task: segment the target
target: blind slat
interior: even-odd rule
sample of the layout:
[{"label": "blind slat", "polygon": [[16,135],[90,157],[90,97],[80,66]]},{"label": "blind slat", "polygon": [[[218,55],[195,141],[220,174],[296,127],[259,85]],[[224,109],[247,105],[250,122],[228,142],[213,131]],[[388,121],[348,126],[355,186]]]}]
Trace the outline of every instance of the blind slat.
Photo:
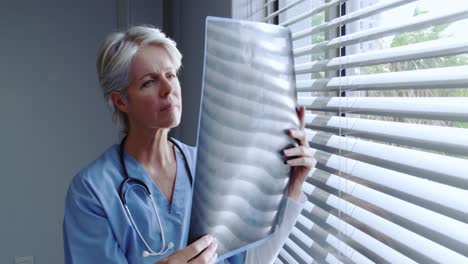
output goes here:
[{"label": "blind slat", "polygon": [[361,67],[379,64],[399,62],[419,59],[468,53],[468,40],[447,40],[443,39],[439,40],[431,41],[382,50],[340,57],[328,60],[317,61],[296,65],[295,70],[296,74],[301,74],[348,68],[357,67]]},{"label": "blind slat", "polygon": [[302,81],[297,81],[297,88],[298,92],[342,91],[346,91],[351,90],[355,91],[370,90],[384,90],[407,89],[434,89],[453,88],[468,87],[468,77],[466,73],[468,70],[468,66],[457,66],[435,69],[429,69],[409,71],[373,74],[342,77],[336,77],[328,79],[317,79]]},{"label": "blind slat", "polygon": [[[316,186],[312,186],[306,193],[313,202],[331,214],[327,219],[327,224],[336,221],[335,227],[342,221],[359,228],[376,239],[384,243],[408,257],[416,261],[423,263],[443,263],[447,258],[456,261],[453,263],[463,263],[464,256],[445,247],[417,234],[409,230],[389,221],[393,215],[389,215],[387,220],[368,211],[358,206],[355,206],[340,198],[334,195],[329,194]],[[343,232],[346,234],[353,234],[356,229],[350,228],[344,228]],[[339,215],[339,219],[335,216]]]},{"label": "blind slat", "polygon": [[[322,245],[326,245],[327,243],[325,239],[329,234],[329,233],[325,231],[313,223],[309,220],[305,218],[301,215],[299,215],[297,221],[297,223],[302,223],[300,222],[306,221],[310,222],[310,229],[314,231],[314,235],[307,235],[299,229],[297,228],[301,225],[296,225],[293,229],[290,235],[291,236],[292,235],[298,238],[301,242],[303,246],[307,247],[311,247],[313,243],[319,243]],[[328,246],[323,247],[327,249]]]},{"label": "blind slat", "polygon": [[274,263],[277,264],[283,264],[283,262],[278,258],[277,258]]},{"label": "blind slat", "polygon": [[[289,237],[290,243],[295,245],[295,246],[300,248],[303,252],[310,252],[312,256],[314,256],[317,261],[320,261],[321,259],[316,257],[318,256],[322,257],[322,261],[328,259],[332,260],[335,264],[336,262],[345,263],[356,263],[347,256],[347,255],[335,250],[327,243],[314,243],[307,245],[300,240],[298,235],[294,235],[294,230],[293,235]],[[307,260],[304,255],[301,259]],[[328,248],[326,247],[328,244]]]},{"label": "blind slat", "polygon": [[346,213],[346,209],[354,212],[356,206],[388,220],[395,224],[424,237],[456,252],[467,257],[468,253],[465,249],[468,247],[467,237],[463,235],[468,229],[467,225],[456,220],[448,218],[444,216],[375,190],[350,180],[345,177],[341,177],[318,169],[312,174],[313,178],[308,178],[308,183],[331,195],[333,195],[353,204],[350,208],[337,208]]},{"label": "blind slat", "polygon": [[[383,12],[400,7],[418,0],[355,1],[326,1],[302,13],[284,12],[297,2],[290,0],[269,17],[280,15],[280,25],[291,26],[294,44],[309,43],[293,50],[294,60],[305,62],[294,66],[297,77],[298,105],[306,105],[306,135],[318,163],[303,187],[309,200],[288,242],[288,250],[299,263],[310,261],[305,253],[320,255],[319,262],[326,262],[325,253],[330,251],[337,259],[328,259],[329,262],[358,263],[370,262],[381,263],[437,263],[442,262],[463,263],[468,261],[468,207],[464,205],[468,198],[468,132],[464,122],[468,122],[468,97],[459,91],[468,87],[468,65],[443,67],[437,64],[448,56],[468,54],[468,40],[464,39],[422,39],[426,42],[373,50],[374,43],[365,46],[365,41],[373,41],[385,47],[389,44],[386,37],[408,32],[409,35],[430,32],[434,26],[447,25],[468,18],[468,5],[448,3],[453,8],[448,12],[441,10],[417,13],[412,18],[395,20],[382,26],[381,20],[387,19]],[[358,75],[361,67],[392,63],[427,63],[431,69],[412,70],[389,72]],[[425,97],[404,96],[412,91],[396,91],[399,97],[386,97],[389,90],[414,90]],[[310,61],[313,57],[302,56],[324,52],[326,59]],[[315,92],[329,92],[331,97],[316,97]],[[458,62],[462,63],[465,56],[449,57]],[[316,78],[323,75],[328,77],[318,79],[308,79],[307,73]],[[321,249],[318,253],[310,246],[319,244]],[[324,21],[321,25],[317,15],[322,12]],[[313,43],[309,40],[323,39],[323,34],[327,40]],[[338,93],[343,91],[371,91],[354,93]],[[341,73],[348,76],[330,78]],[[360,47],[347,47],[358,43]],[[352,257],[359,254],[360,260]]]},{"label": "blind slat", "polygon": [[265,21],[263,22],[267,21],[272,18],[279,15],[279,14],[284,13],[284,12],[305,1],[306,0],[297,0],[288,4],[282,8],[270,14],[262,20]]},{"label": "blind slat", "polygon": [[353,138],[349,136],[343,137],[329,133],[323,132],[317,132],[306,128],[307,138],[310,145],[315,148],[335,154],[340,154],[344,156],[350,156],[354,159],[385,168],[413,175],[422,178],[459,188],[468,189],[468,161],[465,159],[457,158],[444,155],[430,153],[423,151],[405,148]]},{"label": "blind slat", "polygon": [[[360,253],[358,250],[362,250],[364,246],[355,242],[347,241],[341,241],[338,237],[334,236],[332,232],[328,232],[318,225],[313,222],[302,215],[300,215],[297,221],[296,227],[293,229],[292,234],[298,238],[305,247],[310,247],[313,243],[317,243],[321,245],[324,249],[336,255],[337,252],[346,257],[345,263],[351,263],[353,262],[361,264],[370,263],[374,263]],[[357,250],[353,248],[355,246]]]},{"label": "blind slat", "polygon": [[[287,240],[285,244],[288,247],[285,247],[286,251],[291,255],[295,255],[297,260],[301,260],[301,263],[312,263],[314,260],[310,255],[313,255],[316,259],[320,260],[322,255],[325,256],[327,255],[327,252],[315,243],[309,248],[305,248],[298,245],[297,243],[293,242],[294,241],[301,243],[297,239],[292,236],[290,236],[288,240]],[[305,250],[310,250],[308,251],[314,253],[312,254],[308,255]],[[325,260],[325,257],[321,258]]]},{"label": "blind slat", "polygon": [[324,116],[307,113],[305,117],[306,127],[313,129],[328,132],[348,134],[357,137],[406,145],[414,147],[448,153],[468,156],[468,130],[460,128],[406,123],[383,121],[346,117],[330,116]]},{"label": "blind slat", "polygon": [[453,22],[463,19],[468,18],[468,8],[464,8],[451,12],[447,12],[443,14],[431,15],[421,15],[403,23],[389,26],[383,26],[361,31],[318,43],[295,49],[293,52],[296,57],[320,51],[338,47],[360,43],[367,41],[381,38],[395,34],[412,31],[414,31],[437,25]]},{"label": "blind slat", "polygon": [[329,49],[335,48],[337,47],[329,47],[327,41],[323,41],[321,42],[316,43],[309,45],[307,45],[303,47],[298,48],[293,50],[293,53],[295,57],[299,57],[305,55],[313,54],[315,53],[324,52]]},{"label": "blind slat", "polygon": [[282,262],[290,264],[299,264],[299,262],[294,258],[286,251],[284,247],[283,248],[280,252],[279,257]]},{"label": "blind slat", "polygon": [[278,24],[281,26],[288,26],[292,24],[296,23],[302,20],[309,18],[314,15],[334,6],[335,6],[348,0],[331,0],[329,2],[317,7],[313,8],[310,10],[306,12],[288,20]]},{"label": "blind slat", "polygon": [[468,122],[468,97],[449,98],[445,97],[407,97],[403,98],[399,97],[302,97],[298,99],[298,103],[306,106],[306,109],[316,111],[337,112],[341,112],[389,116],[396,116],[416,118],[436,120],[450,120]]},{"label": "blind slat", "polygon": [[[307,194],[308,198],[310,202],[305,205],[302,214],[308,219],[336,237],[340,237],[340,240],[345,242],[349,245],[351,245],[363,255],[375,263],[417,263],[398,251],[391,248],[396,245],[400,245],[400,243],[375,229],[366,225],[362,222],[351,217],[347,217],[344,211],[342,216],[338,211],[331,206],[326,204],[326,200],[330,195],[316,188],[315,191]],[[400,246],[407,248],[404,244]],[[345,200],[343,203],[347,203]]]},{"label": "blind slat", "polygon": [[416,1],[418,0],[395,0],[391,1],[386,1],[381,3],[377,3],[370,6],[348,14],[334,19],[330,21],[301,31],[296,33],[292,33],[292,39],[295,40],[321,32],[344,24],[353,22],[360,19],[365,18],[383,11],[412,2]]},{"label": "blind slat", "polygon": [[279,0],[270,0],[264,4],[264,7],[266,7],[271,4]]},{"label": "blind slat", "polygon": [[333,173],[339,173],[347,175],[350,179],[378,191],[414,204],[431,211],[441,214],[441,218],[451,222],[450,217],[468,224],[468,207],[463,205],[463,201],[468,201],[468,192],[465,190],[441,184],[423,179],[407,174],[398,172],[348,158],[318,150],[315,150],[314,156],[318,163],[318,167]]}]

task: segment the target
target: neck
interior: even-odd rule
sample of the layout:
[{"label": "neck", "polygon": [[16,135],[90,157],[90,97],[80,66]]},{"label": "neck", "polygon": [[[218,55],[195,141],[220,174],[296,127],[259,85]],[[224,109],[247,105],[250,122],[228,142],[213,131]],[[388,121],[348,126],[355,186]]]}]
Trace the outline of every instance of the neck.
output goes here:
[{"label": "neck", "polygon": [[174,162],[175,158],[172,143],[169,142],[168,137],[169,129],[162,128],[155,131],[146,131],[135,129],[131,129],[128,134],[125,144],[125,150],[137,160],[142,166],[147,168],[156,167],[164,167]]}]

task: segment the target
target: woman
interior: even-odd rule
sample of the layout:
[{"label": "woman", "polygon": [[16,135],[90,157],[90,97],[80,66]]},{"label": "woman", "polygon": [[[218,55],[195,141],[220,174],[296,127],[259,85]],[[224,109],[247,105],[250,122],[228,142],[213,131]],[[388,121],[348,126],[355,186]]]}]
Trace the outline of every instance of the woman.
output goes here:
[{"label": "woman", "polygon": [[[126,136],[120,145],[114,145],[76,175],[71,183],[67,194],[63,227],[65,256],[65,263],[214,263],[217,259],[215,242],[208,234],[186,247],[181,240],[181,234],[184,227],[183,219],[187,201],[191,196],[189,170],[193,170],[196,149],[168,137],[169,130],[180,123],[181,113],[181,90],[177,74],[181,64],[181,55],[174,42],[156,28],[137,26],[124,32],[112,33],[105,40],[100,48],[97,64],[99,80],[103,90],[104,96]],[[277,232],[264,244],[229,259],[230,263],[270,263],[275,258],[291,230],[305,200],[302,187],[306,177],[315,164],[304,133],[304,108],[297,109],[302,126],[302,130],[290,130],[290,136],[299,140],[301,145],[284,151],[284,155],[290,158],[287,163],[295,169],[291,179],[285,219]],[[141,188],[133,188],[131,183],[123,186],[123,198],[118,190],[126,174],[145,184],[153,195],[150,199]],[[127,201],[129,212],[123,204],[123,200]]]}]

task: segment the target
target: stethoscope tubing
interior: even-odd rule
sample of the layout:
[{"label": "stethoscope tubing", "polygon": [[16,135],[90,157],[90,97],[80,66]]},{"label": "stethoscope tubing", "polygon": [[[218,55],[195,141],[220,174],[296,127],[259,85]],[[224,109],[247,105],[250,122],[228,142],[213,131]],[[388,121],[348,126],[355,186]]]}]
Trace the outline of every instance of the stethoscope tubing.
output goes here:
[{"label": "stethoscope tubing", "polygon": [[[152,194],[149,189],[147,185],[142,181],[138,179],[130,177],[127,170],[126,165],[124,161],[124,145],[127,137],[124,137],[121,142],[119,148],[119,160],[123,171],[123,175],[124,179],[119,186],[119,197],[133,228],[137,233],[141,240],[148,250],[143,252],[143,257],[163,255],[174,246],[171,241],[166,248],[165,236],[161,220],[155,203]],[[149,245],[141,233],[131,215],[130,211],[127,206],[126,195],[131,187],[139,187],[143,189],[151,201],[153,209],[158,221],[161,232],[161,238],[162,246],[159,252],[155,252]],[[184,164],[189,175],[190,184],[193,185],[193,176],[189,166],[187,158],[180,145],[171,138],[167,138],[179,151],[182,155],[184,160]],[[124,186],[130,182],[134,182],[134,184],[126,190],[124,190]]]}]

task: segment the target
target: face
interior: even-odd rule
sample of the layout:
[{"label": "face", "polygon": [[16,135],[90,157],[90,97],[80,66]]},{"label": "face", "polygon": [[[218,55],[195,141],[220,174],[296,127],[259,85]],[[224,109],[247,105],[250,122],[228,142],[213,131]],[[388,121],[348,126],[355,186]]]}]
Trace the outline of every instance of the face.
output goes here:
[{"label": "face", "polygon": [[140,48],[133,58],[130,67],[130,82],[127,99],[124,99],[119,95],[120,100],[113,100],[115,105],[123,112],[127,114],[130,124],[130,128],[137,126],[140,128],[152,130],[162,128],[171,128],[176,126],[180,123],[181,113],[181,95],[180,84],[173,64],[168,54],[165,49],[159,46],[153,46],[149,45]]}]

